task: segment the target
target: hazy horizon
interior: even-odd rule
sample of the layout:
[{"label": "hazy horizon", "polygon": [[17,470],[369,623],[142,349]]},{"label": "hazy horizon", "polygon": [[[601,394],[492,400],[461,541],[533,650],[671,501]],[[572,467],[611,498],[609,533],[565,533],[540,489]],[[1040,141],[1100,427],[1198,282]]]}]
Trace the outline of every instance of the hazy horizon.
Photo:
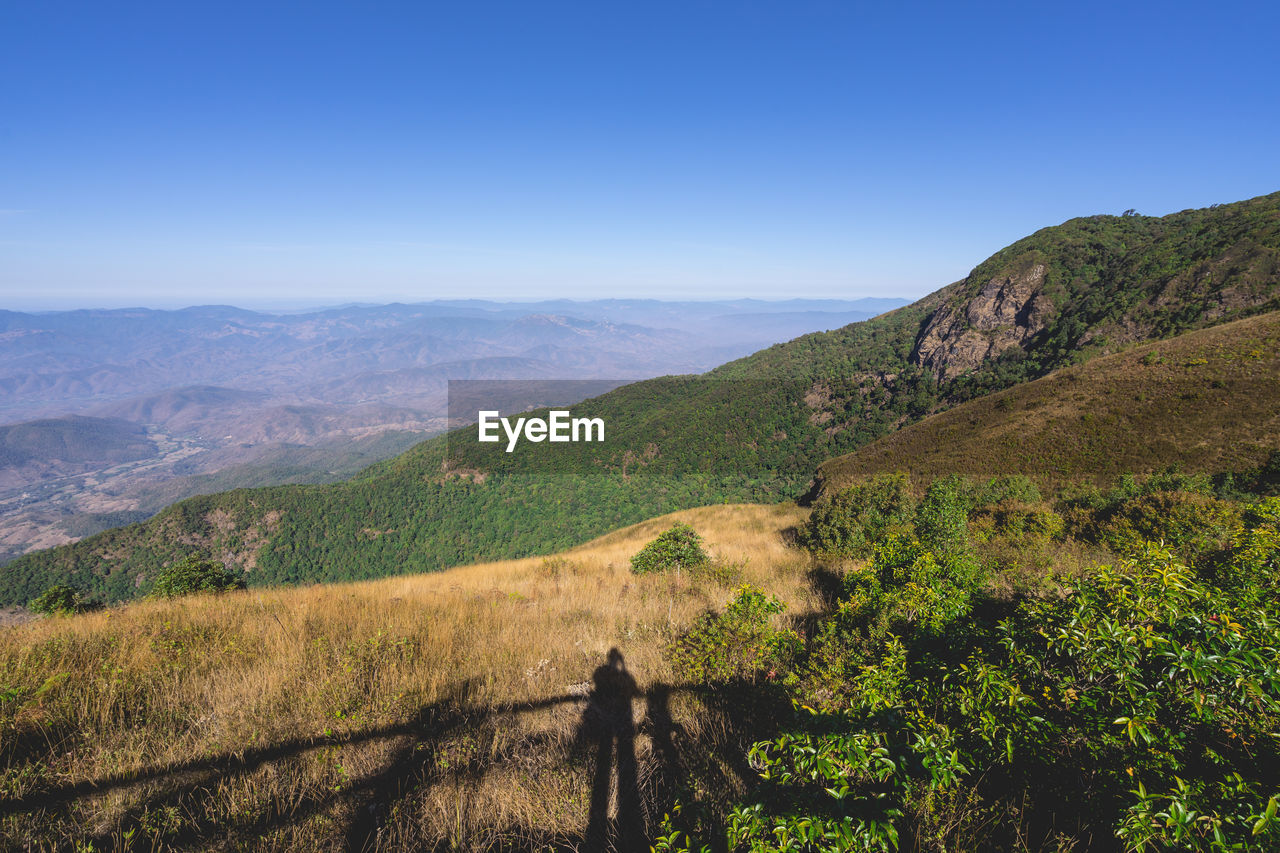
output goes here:
[{"label": "hazy horizon", "polygon": [[[790,303],[830,303],[829,310],[835,311],[869,301],[879,301],[909,303],[907,298],[872,294],[855,298],[789,296],[773,299],[754,297],[716,298],[667,298],[648,296],[613,295],[596,297],[541,297],[493,299],[481,296],[442,297],[434,299],[375,301],[351,300],[342,302],[325,299],[308,300],[248,299],[235,303],[212,302],[204,303],[185,303],[178,300],[169,304],[121,303],[115,304],[70,304],[52,307],[16,307],[10,303],[0,304],[0,310],[34,315],[78,311],[125,311],[129,310],[176,311],[210,308],[230,308],[266,314],[300,314],[341,309],[444,304],[469,302],[517,306],[556,302],[580,304],[608,301],[630,302],[637,301],[696,304],[730,304],[738,302],[750,302],[765,305],[784,305]],[[823,310],[815,307],[804,310]]]},{"label": "hazy horizon", "polygon": [[0,125],[0,302],[20,308],[202,304],[321,305],[479,296],[496,300],[612,297],[685,298],[921,296],[962,277],[990,254],[1031,232],[1079,216],[1135,210],[1148,216],[1240,200],[1280,189],[1280,114],[1264,106],[1280,102],[1271,34],[1280,28],[1280,9],[1263,3],[1078,5],[1047,9],[1005,3],[860,5],[810,1],[786,4],[652,3],[632,8],[574,2],[394,3],[358,8],[322,1],[300,9],[259,4],[9,3],[0,16],[8,38],[0,70],[11,81]]}]

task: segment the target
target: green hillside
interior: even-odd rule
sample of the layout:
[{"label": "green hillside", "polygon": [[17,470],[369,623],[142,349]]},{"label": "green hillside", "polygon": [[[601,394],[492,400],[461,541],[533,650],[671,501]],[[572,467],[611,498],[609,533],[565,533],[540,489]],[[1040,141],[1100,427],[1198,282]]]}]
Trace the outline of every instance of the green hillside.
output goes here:
[{"label": "green hillside", "polygon": [[1151,473],[1172,466],[1191,473],[1219,473],[1254,468],[1280,447],[1280,312],[1271,312],[1098,358],[937,413],[850,454],[823,463],[818,478],[821,491],[828,494],[872,475],[902,471],[923,483],[954,473],[978,478],[1003,474],[1024,474],[1054,483],[1087,479],[1104,484],[1124,473]]},{"label": "green hillside", "polygon": [[0,571],[0,602],[25,602],[57,579],[107,599],[131,598],[145,589],[149,572],[183,554],[199,550],[247,571],[252,584],[335,580],[431,570],[466,562],[554,551],[616,527],[676,509],[728,500],[775,500],[803,493],[820,462],[850,452],[937,411],[1142,340],[1162,338],[1280,308],[1280,194],[1157,218],[1096,216],[1046,228],[996,253],[964,279],[906,308],[832,332],[808,335],[726,365],[702,377],[674,377],[635,383],[574,407],[574,415],[603,417],[609,428],[603,444],[523,448],[507,455],[498,445],[478,445],[470,428],[427,442],[342,484],[237,491],[184,501],[146,522],[20,559]]}]

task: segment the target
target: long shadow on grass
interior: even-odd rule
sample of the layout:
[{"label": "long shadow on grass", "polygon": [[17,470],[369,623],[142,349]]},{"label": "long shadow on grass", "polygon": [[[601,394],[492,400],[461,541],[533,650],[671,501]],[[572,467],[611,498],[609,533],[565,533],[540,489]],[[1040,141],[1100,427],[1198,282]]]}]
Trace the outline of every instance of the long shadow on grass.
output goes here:
[{"label": "long shadow on grass", "polygon": [[[111,828],[73,839],[102,850],[118,847],[125,832],[144,835],[143,824],[170,808],[183,816],[181,828],[164,836],[164,848],[178,850],[200,847],[219,837],[259,838],[322,815],[337,822],[348,851],[374,851],[385,845],[384,830],[399,804],[444,781],[478,780],[513,756],[505,753],[479,755],[459,763],[438,760],[452,735],[501,725],[511,717],[569,704],[582,704],[580,722],[565,762],[595,768],[585,837],[543,833],[529,827],[513,827],[499,834],[513,840],[500,848],[513,851],[540,849],[623,851],[647,849],[650,834],[678,797],[686,794],[695,775],[702,790],[739,788],[755,776],[745,761],[745,746],[763,732],[761,717],[776,713],[776,703],[763,701],[761,692],[747,685],[731,688],[656,683],[641,691],[627,670],[617,649],[595,673],[590,692],[568,694],[524,703],[481,706],[471,703],[472,685],[463,683],[451,696],[421,708],[406,722],[342,736],[293,739],[267,746],[87,781],[47,787],[0,803],[0,816],[25,813],[47,824],[73,825],[71,811],[79,801],[138,788],[135,798]],[[215,798],[218,787],[270,765],[280,765],[328,750],[383,741],[394,745],[379,771],[334,789],[318,788],[294,800],[271,802],[253,814],[231,819],[202,809],[198,802]],[[692,742],[672,719],[669,702],[680,694],[698,694],[708,711],[731,723],[712,745]],[[526,737],[514,747],[519,750],[543,752],[566,747],[555,734]],[[635,748],[636,734],[649,735],[651,748],[641,761]],[[644,700],[644,715],[636,721],[632,700]]]},{"label": "long shadow on grass", "polygon": [[[584,711],[577,733],[577,740],[594,742],[596,751],[595,766],[585,842],[588,850],[613,849],[630,853],[647,848],[639,785],[635,748],[636,727],[633,717],[633,698],[640,692],[634,679],[627,671],[623,657],[616,647],[609,651],[607,663],[597,668],[593,675],[592,700]],[[610,802],[616,782],[617,816],[610,818]]]},{"label": "long shadow on grass", "polygon": [[[76,840],[95,849],[113,849],[123,833],[141,828],[147,815],[173,807],[186,814],[181,831],[165,836],[165,848],[178,850],[207,843],[210,837],[232,831],[238,835],[261,836],[345,804],[350,817],[346,834],[349,850],[373,849],[382,812],[381,804],[398,797],[397,783],[421,767],[434,766],[436,750],[450,734],[483,721],[496,714],[521,714],[584,699],[580,696],[565,696],[519,704],[479,707],[466,703],[472,687],[468,682],[444,700],[424,706],[407,722],[344,736],[290,740],[270,746],[133,773],[118,774],[96,780],[46,788],[17,798],[0,801],[0,815],[26,813],[49,819],[81,800],[143,785],[155,787],[130,806],[112,829]],[[217,786],[267,766],[327,750],[384,740],[404,741],[385,770],[334,790],[321,790],[307,795],[281,809],[268,809],[248,819],[229,822],[212,817],[193,818],[184,803],[213,796]]]}]

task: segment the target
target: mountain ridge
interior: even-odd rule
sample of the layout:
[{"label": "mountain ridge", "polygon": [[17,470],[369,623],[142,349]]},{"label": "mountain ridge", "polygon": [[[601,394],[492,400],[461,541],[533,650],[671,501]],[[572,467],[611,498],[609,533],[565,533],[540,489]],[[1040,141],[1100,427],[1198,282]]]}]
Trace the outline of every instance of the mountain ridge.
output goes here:
[{"label": "mountain ridge", "polygon": [[[1039,231],[993,254],[964,279],[886,315],[829,332],[808,334],[720,366],[702,377],[672,377],[634,383],[575,407],[575,414],[604,417],[612,440],[570,455],[535,457],[466,442],[466,432],[428,441],[341,484],[228,493],[178,504],[143,526],[110,531],[72,546],[22,558],[0,573],[0,600],[22,601],[51,577],[74,578],[110,597],[132,597],[156,567],[194,549],[249,571],[251,584],[331,580],[437,569],[462,562],[545,553],[666,511],[727,500],[776,500],[803,494],[818,466],[936,412],[1109,352],[1137,337],[1164,338],[1280,307],[1280,192],[1242,202],[1159,217],[1084,217]],[[985,345],[974,367],[965,364]]]}]

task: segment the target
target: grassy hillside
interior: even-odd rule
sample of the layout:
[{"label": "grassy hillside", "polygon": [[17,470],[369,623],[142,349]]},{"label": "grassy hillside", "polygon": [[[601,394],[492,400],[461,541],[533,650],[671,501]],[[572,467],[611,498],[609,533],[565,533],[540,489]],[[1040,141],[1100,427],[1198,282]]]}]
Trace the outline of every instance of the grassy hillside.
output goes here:
[{"label": "grassy hillside", "polygon": [[1254,468],[1280,447],[1280,312],[1272,312],[1101,357],[930,416],[853,453],[825,462],[818,471],[822,492],[833,492],[867,476],[903,470],[922,483],[953,472],[978,477],[1017,473],[1053,482],[1087,479],[1102,483],[1127,472],[1151,472],[1174,466],[1189,472],[1214,473]]},{"label": "grassy hillside", "polygon": [[[605,850],[808,849],[821,851],[968,850],[1275,849],[1280,735],[1280,628],[1272,608],[1280,583],[1280,500],[1221,501],[1192,477],[1126,481],[1088,506],[1075,499],[1048,504],[1018,477],[981,485],[944,478],[917,499],[884,480],[855,513],[820,523],[858,525],[865,560],[806,553],[789,544],[820,519],[793,505],[704,507],[644,522],[563,554],[362,583],[233,592],[142,603],[0,630],[0,848],[29,850]],[[701,533],[713,559],[680,569],[634,575],[629,558],[677,521]],[[1107,545],[1129,556],[1098,568]],[[1000,593],[1031,566],[1039,577]]]},{"label": "grassy hillside", "polygon": [[[366,583],[242,592],[138,604],[101,613],[50,619],[0,631],[0,843],[3,849],[175,849],[320,850],[433,849],[447,838],[469,850],[581,840],[599,807],[601,743],[594,726],[593,675],[617,647],[637,692],[623,702],[643,731],[633,742],[638,781],[656,803],[675,742],[726,756],[720,783],[735,790],[742,749],[728,710],[697,701],[697,690],[676,683],[663,650],[706,609],[720,605],[740,582],[767,586],[801,614],[817,607],[803,555],[783,545],[782,533],[803,519],[803,511],[785,506],[711,506],[623,529],[552,559],[529,559]],[[714,571],[641,576],[629,572],[629,556],[676,520],[694,524],[717,562]]]},{"label": "grassy hillside", "polygon": [[24,602],[58,579],[110,600],[135,596],[159,567],[190,551],[202,551],[246,571],[251,584],[348,579],[436,569],[471,561],[550,552],[631,522],[683,507],[726,501],[784,499],[804,492],[816,466],[937,411],[1148,337],[1162,338],[1280,307],[1280,194],[1164,217],[1090,217],[1047,228],[995,254],[963,280],[903,309],[832,332],[805,336],[695,377],[638,382],[574,407],[575,414],[602,417],[608,425],[608,441],[567,452],[504,452],[496,445],[479,445],[468,429],[428,442],[343,484],[241,491],[183,502],[143,525],[105,533],[63,548],[22,558],[0,571],[0,602]]}]

